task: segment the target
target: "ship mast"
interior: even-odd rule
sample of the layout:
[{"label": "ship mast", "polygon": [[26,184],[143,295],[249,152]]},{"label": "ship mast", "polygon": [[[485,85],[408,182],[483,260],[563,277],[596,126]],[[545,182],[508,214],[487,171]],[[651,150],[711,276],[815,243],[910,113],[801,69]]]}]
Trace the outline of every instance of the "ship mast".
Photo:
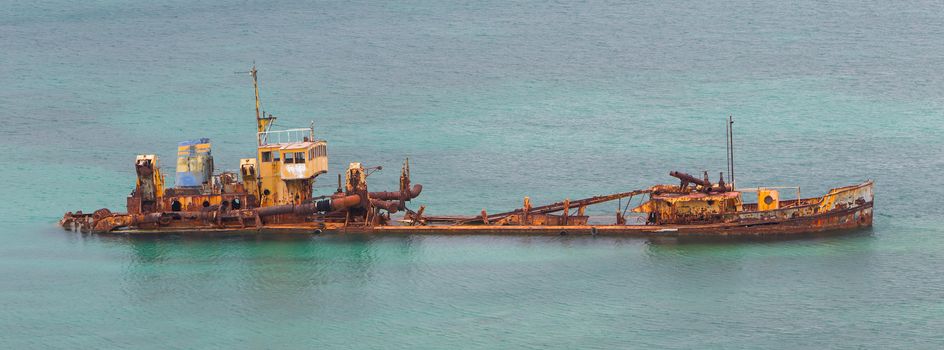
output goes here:
[{"label": "ship mast", "polygon": [[261,103],[259,93],[257,70],[254,64],[249,72],[253,80],[257,126],[257,132],[262,133],[267,131],[276,118],[270,114],[268,116],[263,110],[261,113]]},{"label": "ship mast", "polygon": [[261,124],[260,113],[260,107],[261,105],[259,95],[259,91],[257,81],[257,70],[254,64],[250,70],[250,74],[253,80],[254,91],[255,99],[255,105],[256,117],[258,126],[260,133],[263,129]]}]

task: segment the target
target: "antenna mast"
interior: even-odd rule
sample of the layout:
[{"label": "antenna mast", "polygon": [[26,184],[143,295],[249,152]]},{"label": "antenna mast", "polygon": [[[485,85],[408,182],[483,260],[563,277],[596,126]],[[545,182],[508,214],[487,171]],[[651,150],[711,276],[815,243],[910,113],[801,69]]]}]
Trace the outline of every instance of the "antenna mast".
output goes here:
[{"label": "antenna mast", "polygon": [[733,130],[733,116],[729,116],[727,124],[728,144],[728,149],[729,169],[729,181],[733,191],[735,186],[734,165],[734,153]]},{"label": "antenna mast", "polygon": [[250,73],[253,81],[255,101],[256,118],[260,125],[260,131],[262,131],[261,124],[260,108],[261,106],[257,78],[257,70],[254,63],[250,71]]},{"label": "antenna mast", "polygon": [[730,130],[729,125],[726,120],[726,138],[725,142],[726,150],[726,171],[728,175],[727,182],[730,183],[731,181],[731,176],[730,172],[731,168],[730,155]]},{"label": "antenna mast", "polygon": [[252,78],[253,82],[257,125],[257,132],[261,133],[268,131],[272,123],[275,121],[276,117],[261,111],[261,102],[259,93],[258,78],[258,72],[254,62],[251,70],[248,72]]}]

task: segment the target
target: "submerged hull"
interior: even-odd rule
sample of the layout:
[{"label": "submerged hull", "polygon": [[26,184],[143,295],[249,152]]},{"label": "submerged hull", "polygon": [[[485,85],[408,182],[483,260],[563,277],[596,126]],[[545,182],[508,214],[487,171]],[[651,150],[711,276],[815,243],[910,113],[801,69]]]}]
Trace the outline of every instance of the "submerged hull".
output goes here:
[{"label": "submerged hull", "polygon": [[[319,234],[462,235],[592,235],[694,239],[761,238],[785,238],[846,231],[872,226],[873,213],[873,183],[869,181],[860,184],[832,189],[824,196],[781,201],[764,195],[765,204],[740,204],[740,192],[725,190],[718,192],[683,192],[658,192],[670,187],[660,185],[648,190],[640,190],[573,201],[567,201],[533,208],[526,197],[524,207],[510,212],[470,217],[423,217],[424,206],[397,223],[376,209],[359,218],[349,209],[361,203],[372,202],[384,203],[380,199],[416,197],[421,187],[400,192],[361,192],[357,194],[337,194],[329,201],[240,209],[223,206],[210,206],[198,211],[160,211],[148,213],[115,213],[102,209],[91,214],[67,213],[59,223],[66,229],[87,232],[135,235],[180,235]],[[654,208],[645,224],[628,224],[619,212],[613,224],[593,224],[583,213],[584,206],[644,194],[667,203],[663,207],[640,206],[640,208]],[[738,199],[736,209],[722,209],[711,205],[730,198]],[[580,207],[576,215],[569,213],[572,204]],[[392,213],[397,207],[385,208]]]},{"label": "submerged hull", "polygon": [[589,235],[638,237],[647,238],[663,237],[672,238],[722,239],[731,238],[785,238],[848,231],[872,226],[872,200],[861,204],[807,216],[794,217],[781,220],[758,220],[751,222],[679,225],[591,225],[569,226],[477,225],[435,225],[421,226],[399,225],[348,227],[341,223],[308,223],[264,225],[258,228],[197,226],[185,227],[180,226],[148,229],[130,228],[108,232],[115,234],[140,235],[206,235],[210,236],[263,234],[268,235],[295,234],[352,234],[431,235]]}]

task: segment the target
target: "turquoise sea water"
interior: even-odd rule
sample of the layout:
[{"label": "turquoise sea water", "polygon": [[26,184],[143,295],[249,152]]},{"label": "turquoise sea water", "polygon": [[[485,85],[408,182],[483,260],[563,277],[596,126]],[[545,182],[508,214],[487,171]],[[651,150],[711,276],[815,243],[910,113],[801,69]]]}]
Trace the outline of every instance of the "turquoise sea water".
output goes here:
[{"label": "turquoise sea water", "polygon": [[[0,180],[0,348],[24,348],[941,348],[944,344],[944,212],[940,204],[944,166],[944,2],[703,2],[334,2],[46,1],[4,3],[0,12]],[[735,116],[739,185],[800,185],[807,195],[867,179],[876,180],[875,228],[838,237],[775,242],[680,244],[633,239],[574,237],[349,237],[202,239],[134,239],[65,233],[53,224],[67,210],[121,209],[133,185],[133,156],[156,152],[169,174],[177,140],[211,137],[218,168],[235,169],[238,158],[253,155],[254,117],[250,77],[233,73],[247,70],[253,61],[259,65],[264,105],[282,127],[304,127],[313,120],[319,136],[328,139],[331,171],[318,183],[317,194],[332,192],[334,175],[353,160],[389,168],[371,177],[371,188],[394,188],[401,159],[411,157],[414,182],[426,186],[417,202],[435,214],[470,214],[515,208],[526,194],[536,203],[621,191],[672,181],[669,170],[718,172],[725,167],[724,118]],[[593,213],[608,216],[615,208],[605,206]]]}]

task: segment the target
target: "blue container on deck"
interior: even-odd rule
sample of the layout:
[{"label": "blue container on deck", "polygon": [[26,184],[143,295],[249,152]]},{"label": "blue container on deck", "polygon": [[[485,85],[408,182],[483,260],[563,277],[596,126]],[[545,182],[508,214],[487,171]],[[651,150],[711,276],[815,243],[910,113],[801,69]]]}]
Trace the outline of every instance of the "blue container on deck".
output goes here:
[{"label": "blue container on deck", "polygon": [[209,182],[213,172],[213,160],[211,152],[211,146],[209,138],[202,138],[200,139],[184,141],[178,143],[178,152],[175,182],[175,187],[180,188],[199,188],[204,184]]}]

